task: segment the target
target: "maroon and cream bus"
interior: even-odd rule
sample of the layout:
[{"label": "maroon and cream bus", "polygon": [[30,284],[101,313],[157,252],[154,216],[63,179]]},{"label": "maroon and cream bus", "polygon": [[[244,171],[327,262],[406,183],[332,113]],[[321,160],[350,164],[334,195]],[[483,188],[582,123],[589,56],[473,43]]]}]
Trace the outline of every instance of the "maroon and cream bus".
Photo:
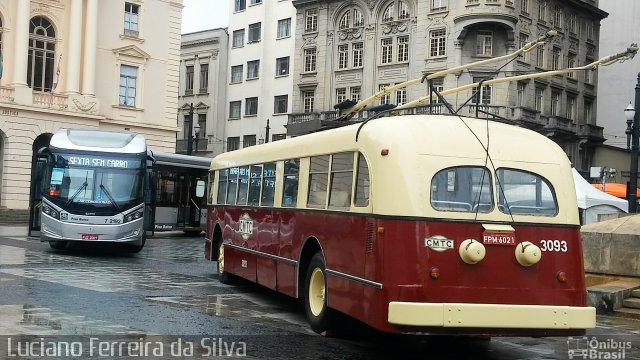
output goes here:
[{"label": "maroon and cream bus", "polygon": [[410,115],[389,117],[225,153],[212,159],[205,257],[216,262],[221,282],[238,276],[303,301],[312,329],[319,333],[335,325],[337,311],[385,332],[407,333],[552,336],[581,334],[595,326],[595,309],[587,306],[578,212],[570,162],[560,146],[536,132],[497,122],[443,115]]}]

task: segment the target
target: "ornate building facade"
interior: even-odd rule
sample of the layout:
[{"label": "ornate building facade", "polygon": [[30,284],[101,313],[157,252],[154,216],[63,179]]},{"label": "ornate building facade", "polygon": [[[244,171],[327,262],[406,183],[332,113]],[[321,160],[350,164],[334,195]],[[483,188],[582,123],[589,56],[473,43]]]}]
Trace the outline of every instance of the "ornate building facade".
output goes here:
[{"label": "ornate building facade", "polygon": [[[317,130],[335,119],[334,105],[346,99],[363,100],[385,87],[448,68],[510,53],[552,29],[559,34],[544,46],[513,61],[480,66],[434,80],[432,84],[438,90],[449,89],[483,80],[582,65],[598,59],[599,23],[608,14],[599,9],[595,0],[361,0],[340,1],[293,0],[297,11],[296,46],[294,69],[293,113],[289,115],[287,132],[292,136]],[[507,121],[539,131],[556,141],[580,170],[588,169],[595,146],[604,141],[602,128],[596,125],[596,101],[597,75],[592,71],[482,87],[480,99],[470,99],[473,89],[444,97],[455,108],[462,107],[461,114],[474,116],[477,108],[501,117]],[[426,84],[400,89],[380,99],[380,103],[402,104],[428,94]]]},{"label": "ornate building facade", "polygon": [[152,149],[174,152],[176,137],[176,111],[178,104],[179,55],[182,0],[123,0],[109,1],[87,0],[0,0],[0,41],[2,72],[0,83],[0,208],[15,209],[28,209],[32,155],[43,146],[48,145],[51,135],[61,128],[88,128],[122,130],[143,134]]}]

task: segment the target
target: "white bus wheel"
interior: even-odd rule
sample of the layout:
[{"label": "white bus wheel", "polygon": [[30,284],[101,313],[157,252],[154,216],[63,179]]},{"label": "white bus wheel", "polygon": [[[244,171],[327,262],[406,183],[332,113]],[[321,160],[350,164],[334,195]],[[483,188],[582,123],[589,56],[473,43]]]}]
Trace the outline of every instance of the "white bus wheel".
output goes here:
[{"label": "white bus wheel", "polygon": [[306,316],[311,327],[315,332],[320,333],[329,330],[334,321],[335,315],[327,306],[327,284],[324,259],[319,251],[312,257],[307,269],[305,285],[305,289],[303,290]]}]

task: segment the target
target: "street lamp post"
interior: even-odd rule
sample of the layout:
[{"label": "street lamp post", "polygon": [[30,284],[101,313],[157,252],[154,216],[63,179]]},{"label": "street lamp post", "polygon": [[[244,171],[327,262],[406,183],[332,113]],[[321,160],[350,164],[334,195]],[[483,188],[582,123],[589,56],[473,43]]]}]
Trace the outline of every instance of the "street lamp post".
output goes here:
[{"label": "street lamp post", "polygon": [[194,112],[193,103],[190,104],[189,119],[189,123],[187,127],[188,131],[187,138],[187,155],[191,155],[192,153],[192,149],[193,137],[192,133],[193,131],[193,120]]},{"label": "street lamp post", "polygon": [[639,139],[640,133],[640,111],[636,111],[636,109],[640,104],[640,74],[639,72],[635,89],[635,109],[631,102],[625,110],[625,115],[627,122],[627,128],[626,132],[627,136],[627,148],[629,145],[629,136],[631,140],[630,178],[627,188],[627,197],[629,204],[629,213],[635,213],[637,209],[637,188],[638,166]]}]

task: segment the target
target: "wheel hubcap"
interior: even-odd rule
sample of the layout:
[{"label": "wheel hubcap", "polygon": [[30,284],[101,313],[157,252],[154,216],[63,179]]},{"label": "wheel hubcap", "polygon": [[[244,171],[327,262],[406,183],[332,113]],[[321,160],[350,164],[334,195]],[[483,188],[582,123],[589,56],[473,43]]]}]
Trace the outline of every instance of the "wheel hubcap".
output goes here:
[{"label": "wheel hubcap", "polygon": [[323,273],[321,269],[315,268],[312,273],[310,280],[309,287],[309,301],[311,313],[315,316],[319,316],[322,311],[324,307],[325,301],[325,278]]},{"label": "wheel hubcap", "polygon": [[219,247],[218,262],[218,273],[222,274],[224,271],[224,247],[222,243],[221,243]]}]

